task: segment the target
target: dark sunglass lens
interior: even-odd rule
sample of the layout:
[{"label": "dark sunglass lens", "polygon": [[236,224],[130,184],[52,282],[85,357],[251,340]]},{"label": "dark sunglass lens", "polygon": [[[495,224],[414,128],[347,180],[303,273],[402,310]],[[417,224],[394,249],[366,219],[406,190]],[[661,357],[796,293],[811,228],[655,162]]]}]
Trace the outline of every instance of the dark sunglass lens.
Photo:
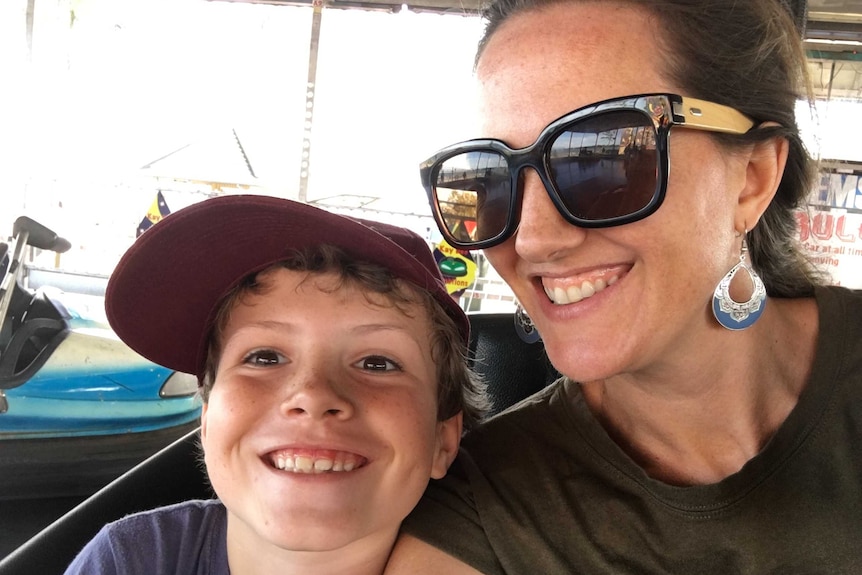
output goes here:
[{"label": "dark sunglass lens", "polygon": [[509,215],[511,200],[511,180],[508,163],[505,157],[493,151],[476,151],[456,155],[442,162],[435,176],[435,196],[442,222],[452,236],[465,244],[473,243],[493,238],[504,231]]},{"label": "dark sunglass lens", "polygon": [[635,214],[649,205],[657,191],[658,161],[656,147],[656,133],[650,117],[635,111],[611,111],[575,122],[557,136],[550,149],[548,170],[562,201],[571,214],[584,220],[598,221]]}]

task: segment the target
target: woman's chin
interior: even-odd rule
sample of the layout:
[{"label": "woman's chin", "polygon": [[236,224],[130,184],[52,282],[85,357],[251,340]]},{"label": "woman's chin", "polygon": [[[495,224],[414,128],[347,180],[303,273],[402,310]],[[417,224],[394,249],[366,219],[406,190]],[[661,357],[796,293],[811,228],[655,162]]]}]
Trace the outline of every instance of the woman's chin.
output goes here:
[{"label": "woman's chin", "polygon": [[598,344],[586,346],[577,346],[570,343],[562,342],[556,345],[546,340],[545,349],[552,364],[558,372],[574,381],[581,382],[589,382],[605,379],[622,372],[625,370],[619,353],[613,352],[605,345]]}]

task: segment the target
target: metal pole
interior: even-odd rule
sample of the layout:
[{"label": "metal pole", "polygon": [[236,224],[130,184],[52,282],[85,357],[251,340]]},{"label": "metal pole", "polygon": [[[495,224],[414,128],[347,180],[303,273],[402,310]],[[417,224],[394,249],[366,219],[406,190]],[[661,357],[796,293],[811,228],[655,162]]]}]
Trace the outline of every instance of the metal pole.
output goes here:
[{"label": "metal pole", "polygon": [[9,309],[14,289],[22,266],[24,250],[27,245],[29,234],[29,230],[20,230],[15,239],[15,243],[13,255],[9,261],[7,272],[0,285],[0,332],[1,332],[7,320],[6,316]]},{"label": "metal pole", "polygon": [[[9,309],[13,293],[16,286],[18,272],[22,264],[24,249],[26,247],[29,234],[29,230],[20,230],[16,236],[14,250],[10,257],[6,274],[2,279],[2,284],[0,284],[0,333],[2,333],[8,319],[10,326],[9,333],[11,338],[12,318],[6,318]],[[4,414],[8,412],[9,405],[4,390],[0,388],[0,414]],[[6,350],[0,350],[1,357]]]},{"label": "metal pole", "polygon": [[322,17],[325,0],[313,0],[313,14],[309,53],[306,92],[305,115],[300,168],[300,177],[298,197],[299,202],[307,202],[307,192],[308,178],[310,170],[311,144],[316,78],[320,32]]},{"label": "metal pole", "polygon": [[34,22],[35,0],[28,0],[27,3],[25,19],[27,51],[27,58],[28,62],[32,62],[32,52],[33,30]]}]

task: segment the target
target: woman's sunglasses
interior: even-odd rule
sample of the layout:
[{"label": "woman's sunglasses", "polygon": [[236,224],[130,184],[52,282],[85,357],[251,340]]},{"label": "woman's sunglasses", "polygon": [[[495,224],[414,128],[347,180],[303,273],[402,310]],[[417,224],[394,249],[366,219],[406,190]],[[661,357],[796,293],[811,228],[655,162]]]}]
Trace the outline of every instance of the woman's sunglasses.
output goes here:
[{"label": "woman's sunglasses", "polygon": [[670,94],[647,94],[607,100],[578,109],[550,123],[530,146],[516,150],[495,139],[471,140],[445,148],[420,165],[420,173],[437,223],[447,241],[455,247],[463,249],[487,248],[502,243],[514,233],[520,222],[521,192],[518,184],[523,167],[531,167],[538,173],[553,203],[566,220],[579,227],[596,228],[616,226],[640,220],[656,211],[664,199],[669,171],[668,136],[671,126],[743,135],[755,125],[751,119],[732,108],[702,100]]}]

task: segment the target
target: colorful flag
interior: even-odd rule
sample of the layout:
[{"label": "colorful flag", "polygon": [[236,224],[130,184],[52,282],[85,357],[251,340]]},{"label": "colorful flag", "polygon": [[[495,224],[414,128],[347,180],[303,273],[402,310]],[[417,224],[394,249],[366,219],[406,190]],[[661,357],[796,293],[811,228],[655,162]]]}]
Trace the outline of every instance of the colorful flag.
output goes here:
[{"label": "colorful flag", "polygon": [[166,203],[161,191],[157,191],[157,195],[148,211],[137,228],[136,237],[138,237],[153,225],[159,222],[164,217],[171,213],[169,208]]}]

